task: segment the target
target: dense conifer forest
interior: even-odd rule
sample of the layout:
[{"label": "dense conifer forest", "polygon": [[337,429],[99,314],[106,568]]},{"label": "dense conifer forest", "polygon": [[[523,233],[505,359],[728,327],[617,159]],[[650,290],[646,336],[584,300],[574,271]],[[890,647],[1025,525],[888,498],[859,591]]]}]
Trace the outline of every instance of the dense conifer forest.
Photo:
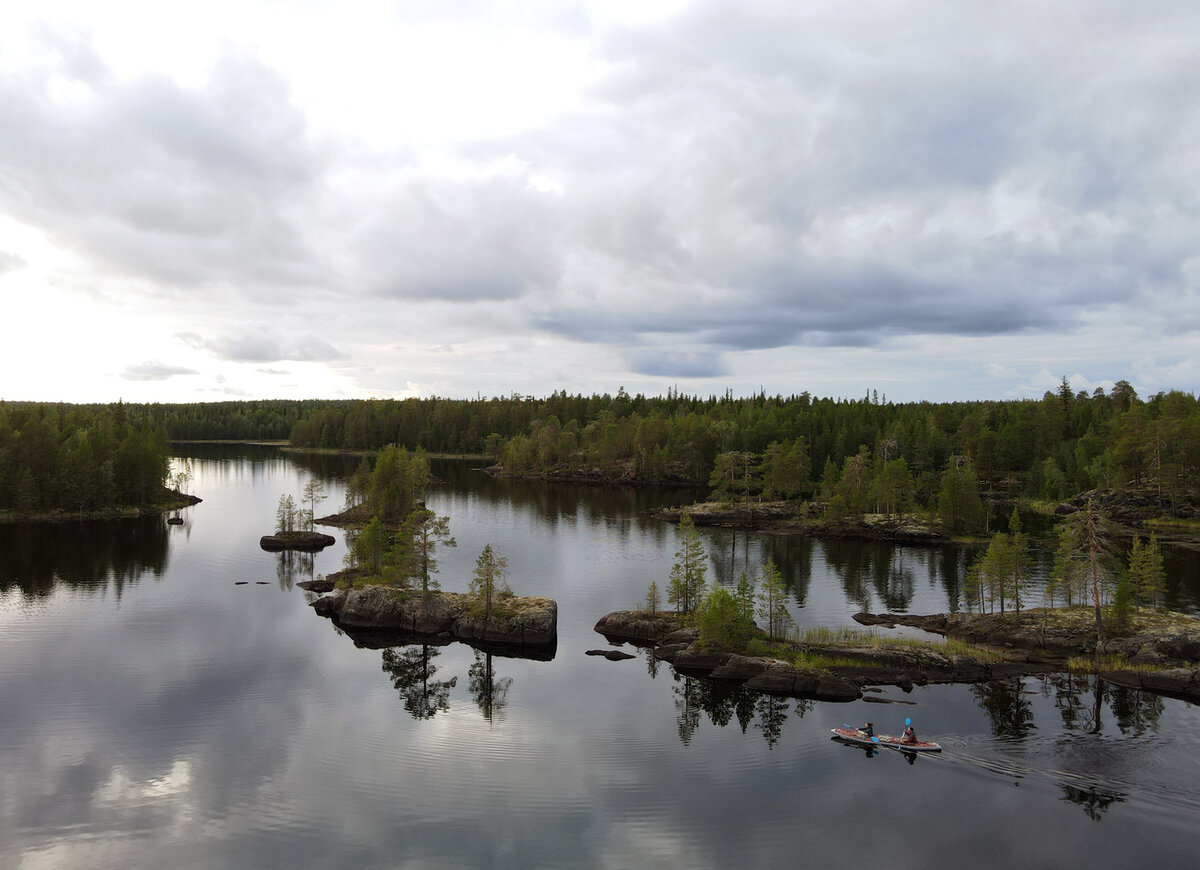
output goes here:
[{"label": "dense conifer forest", "polygon": [[169,467],[170,442],[162,427],[139,426],[131,423],[122,404],[101,408],[68,405],[0,402],[0,511],[34,514],[55,511],[89,512],[118,507],[149,505],[161,502]]},{"label": "dense conifer forest", "polygon": [[[1174,390],[1143,399],[1123,380],[1110,391],[1074,392],[1066,380],[1038,400],[893,403],[873,392],[858,399],[787,396],[690,396],[671,390],[664,396],[617,394],[455,399],[264,401],[176,404],[60,405],[0,402],[0,507],[63,505],[144,495],[163,439],[287,439],[296,447],[373,451],[390,444],[437,453],[485,453],[513,475],[573,477],[634,483],[708,485],[718,499],[819,499],[833,515],[932,509],[965,532],[977,524],[972,492],[995,498],[1056,502],[1091,489],[1152,488],[1165,515],[1187,504],[1200,463],[1200,408],[1194,395]],[[141,454],[151,472],[134,472]]]}]

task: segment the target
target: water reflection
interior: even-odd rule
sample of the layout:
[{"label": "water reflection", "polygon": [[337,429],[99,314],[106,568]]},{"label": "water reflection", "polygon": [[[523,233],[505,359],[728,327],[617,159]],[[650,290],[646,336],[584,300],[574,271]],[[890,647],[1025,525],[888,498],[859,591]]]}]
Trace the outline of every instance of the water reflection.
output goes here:
[{"label": "water reflection", "polygon": [[674,682],[673,690],[677,731],[682,744],[689,745],[704,716],[714,725],[721,728],[728,726],[735,718],[743,734],[748,733],[751,725],[761,734],[769,749],[773,749],[781,738],[792,704],[795,717],[800,718],[813,709],[814,701],[802,699],[794,699],[748,690],[740,683],[684,675],[672,669]]},{"label": "water reflection", "polygon": [[399,693],[404,703],[404,707],[416,720],[430,719],[438,713],[449,711],[449,691],[457,684],[457,675],[448,680],[434,680],[439,669],[432,661],[442,653],[439,649],[426,645],[384,649],[382,655],[382,668],[392,679],[393,686]]},{"label": "water reflection", "polygon": [[1020,677],[1005,681],[996,681],[972,685],[970,691],[988,718],[994,736],[1020,739],[1024,738],[1036,727],[1033,707]]},{"label": "water reflection", "polygon": [[1106,792],[1098,790],[1095,786],[1084,788],[1071,785],[1063,785],[1064,796],[1063,800],[1080,805],[1088,817],[1095,821],[1100,821],[1103,814],[1114,804],[1124,802],[1126,796],[1117,792]]},{"label": "water reflection", "polygon": [[276,553],[276,575],[280,589],[291,590],[296,582],[313,580],[315,576],[315,554],[311,552],[284,550]]},{"label": "water reflection", "polygon": [[502,718],[507,704],[507,696],[512,683],[512,677],[499,677],[494,670],[492,653],[476,650],[473,663],[468,670],[469,692],[486,719],[490,724]]},{"label": "water reflection", "polygon": [[102,593],[112,586],[119,596],[125,585],[136,582],[148,574],[158,577],[166,570],[170,528],[164,516],[154,516],[106,521],[88,521],[48,524],[0,524],[0,592],[18,588],[26,598],[48,596],[60,582],[91,593]]},{"label": "water reflection", "polygon": [[1046,692],[1052,695],[1055,706],[1060,712],[1064,726],[1068,731],[1098,735],[1104,728],[1106,702],[1108,711],[1121,734],[1138,737],[1149,731],[1157,731],[1164,708],[1164,699],[1160,696],[1108,683],[1099,677],[1064,674],[1045,677]]}]

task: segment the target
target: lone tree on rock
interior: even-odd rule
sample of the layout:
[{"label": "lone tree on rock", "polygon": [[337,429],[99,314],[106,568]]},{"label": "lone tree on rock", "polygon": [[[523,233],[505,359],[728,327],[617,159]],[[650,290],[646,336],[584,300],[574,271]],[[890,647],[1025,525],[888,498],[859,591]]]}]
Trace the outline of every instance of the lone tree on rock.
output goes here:
[{"label": "lone tree on rock", "polygon": [[485,607],[485,620],[491,620],[494,598],[511,593],[504,579],[508,564],[505,559],[496,555],[489,543],[484,548],[477,560],[470,586],[470,592],[483,602]]}]

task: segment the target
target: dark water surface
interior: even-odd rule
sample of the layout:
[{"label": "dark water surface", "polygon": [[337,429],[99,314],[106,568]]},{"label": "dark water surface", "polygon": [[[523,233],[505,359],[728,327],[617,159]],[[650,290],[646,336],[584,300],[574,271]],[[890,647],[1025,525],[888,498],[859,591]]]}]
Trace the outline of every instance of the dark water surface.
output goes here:
[{"label": "dark water surface", "polygon": [[[0,527],[0,868],[263,867],[826,867],[1195,866],[1200,799],[1200,719],[1193,706],[1066,676],[994,685],[888,689],[876,696],[904,704],[828,704],[769,698],[684,678],[639,656],[619,663],[583,654],[606,645],[591,627],[604,612],[636,606],[653,578],[664,588],[676,545],[673,527],[640,517],[638,511],[691,496],[497,482],[461,463],[442,463],[429,506],[449,516],[459,547],[441,552],[442,588],[463,590],[477,554],[489,542],[508,559],[513,590],[559,600],[558,654],[549,662],[485,656],[464,645],[362,650],[311,611],[294,581],[340,568],[343,542],[311,558],[261,552],[257,537],[271,530],[277,498],[319,475],[331,494],[320,513],[338,509],[353,459],[287,456],[270,450],[195,448],[193,491],[205,499],[173,527],[160,517],[122,523]],[[962,550],[906,548],[721,533],[706,535],[712,575],[726,581],[770,555],[780,563],[794,593],[793,612],[801,625],[847,625],[856,610],[944,611],[956,595],[965,555]],[[829,728],[872,718],[880,731],[899,731],[906,716],[946,751],[908,763],[898,753],[869,754],[829,741]],[[1172,596],[1185,607],[1194,604],[1195,557],[1172,553]]]}]

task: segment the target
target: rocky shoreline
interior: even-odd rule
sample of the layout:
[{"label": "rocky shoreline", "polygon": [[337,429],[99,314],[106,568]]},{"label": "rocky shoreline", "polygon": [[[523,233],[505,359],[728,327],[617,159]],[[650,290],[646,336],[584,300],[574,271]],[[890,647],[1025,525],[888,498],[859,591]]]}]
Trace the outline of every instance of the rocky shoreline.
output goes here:
[{"label": "rocky shoreline", "polygon": [[794,651],[806,659],[832,662],[812,668],[769,656],[751,656],[708,649],[699,642],[697,628],[685,627],[675,614],[616,611],[598,620],[594,629],[611,642],[627,642],[652,649],[651,655],[684,673],[741,682],[751,690],[828,701],[852,701],[862,698],[864,692],[882,686],[896,686],[908,692],[915,685],[938,683],[976,683],[1066,670],[1068,657],[1099,655],[1090,671],[1115,684],[1192,701],[1200,700],[1200,621],[1181,614],[1147,615],[1139,631],[1098,644],[1088,608],[1076,608],[1072,611],[1029,611],[1019,619],[1009,615],[938,614],[925,616],[901,614],[855,614],[860,624],[885,627],[908,626],[974,644],[979,654],[951,654],[930,645],[834,643],[793,645]]},{"label": "rocky shoreline", "polygon": [[804,535],[825,538],[849,538],[920,544],[945,543],[951,539],[933,526],[913,516],[891,516],[880,514],[868,514],[833,522],[807,516],[805,507],[794,502],[770,502],[754,503],[750,507],[712,502],[702,502],[683,508],[666,508],[647,511],[647,516],[677,524],[685,509],[695,525],[782,534]]},{"label": "rocky shoreline", "polygon": [[[465,594],[435,591],[426,593],[376,585],[363,585],[349,590],[335,589],[310,603],[317,613],[330,619],[361,646],[385,646],[413,643],[440,645],[454,641],[462,641],[479,648],[536,658],[553,658],[557,642],[557,604],[553,599],[537,597],[511,597],[494,606],[490,620],[478,611],[478,599]],[[315,584],[308,584],[307,589],[314,591]]]},{"label": "rocky shoreline", "polygon": [[796,648],[807,656],[835,660],[840,663],[806,668],[777,658],[708,650],[699,641],[697,628],[683,626],[673,614],[650,615],[637,611],[617,611],[600,618],[594,629],[612,642],[628,642],[652,648],[653,657],[671,664],[682,673],[743,683],[747,689],[786,696],[826,701],[849,702],[863,698],[864,692],[880,686],[895,686],[909,692],[914,686],[935,683],[981,682],[1053,671],[1052,667],[1015,656],[1008,660],[947,654],[933,648],[907,647],[866,648],[841,645],[803,645]]},{"label": "rocky shoreline", "polygon": [[180,510],[201,503],[203,499],[194,495],[169,491],[162,502],[150,505],[125,506],[83,511],[68,511],[60,509],[38,512],[0,511],[0,523],[49,523],[72,522],[83,520],[129,519],[151,514],[159,514]]},{"label": "rocky shoreline", "polygon": [[[1036,609],[1018,615],[978,614],[943,614],[925,615],[857,613],[853,618],[862,625],[890,627],[902,625],[1006,651],[1017,651],[1029,660],[1062,670],[1070,657],[1096,657],[1095,674],[1115,684],[1193,701],[1200,701],[1200,620],[1184,614],[1146,612],[1135,617],[1134,629],[1122,636],[1111,636],[1098,643],[1093,611],[1089,608]],[[1129,667],[1108,667],[1110,662],[1126,662]]]}]

